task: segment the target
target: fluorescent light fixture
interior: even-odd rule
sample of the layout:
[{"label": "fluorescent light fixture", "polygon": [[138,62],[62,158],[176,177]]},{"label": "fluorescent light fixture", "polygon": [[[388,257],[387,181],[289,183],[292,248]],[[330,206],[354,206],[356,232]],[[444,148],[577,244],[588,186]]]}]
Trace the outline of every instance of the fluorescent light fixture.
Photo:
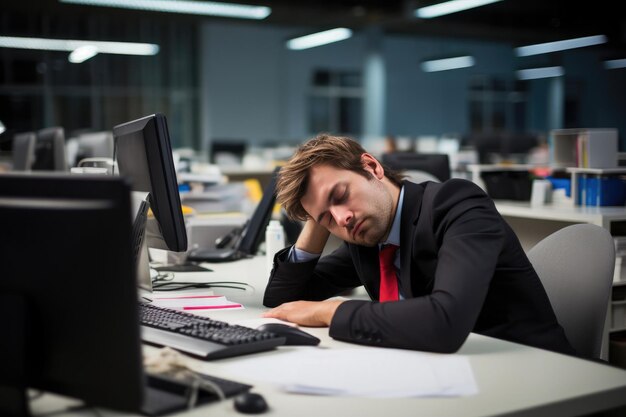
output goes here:
[{"label": "fluorescent light fixture", "polygon": [[6,130],[6,128],[4,124],[0,121],[0,134],[4,133]]},{"label": "fluorescent light fixture", "polygon": [[610,60],[604,61],[604,65],[605,69],[613,69],[626,68],[626,59],[617,59],[613,60]]},{"label": "fluorescent light fixture", "polygon": [[454,13],[465,10],[478,7],[497,2],[503,0],[452,0],[445,2],[436,4],[429,6],[419,8],[415,10],[415,14],[417,17],[427,19]]},{"label": "fluorescent light fixture", "polygon": [[563,67],[559,66],[554,66],[548,67],[526,69],[516,71],[518,79],[523,80],[528,80],[544,78],[557,77],[563,76],[564,72]]},{"label": "fluorescent light fixture", "polygon": [[206,1],[164,0],[59,0],[64,3],[108,7],[176,13],[217,16],[260,20],[265,18],[272,12],[270,7]]},{"label": "fluorescent light fixture", "polygon": [[98,48],[93,45],[85,45],[75,49],[75,50],[71,52],[68,58],[69,62],[74,63],[81,63],[95,56],[98,52]]},{"label": "fluorescent light fixture", "polygon": [[521,57],[555,52],[565,50],[586,47],[606,43],[608,38],[604,35],[594,35],[596,36],[591,36],[559,41],[537,44],[519,47],[515,49],[516,55]]},{"label": "fluorescent light fixture", "polygon": [[475,62],[474,58],[471,56],[458,56],[460,57],[455,57],[443,59],[425,61],[421,63],[421,67],[423,71],[428,72],[433,72],[464,68],[474,66]]},{"label": "fluorescent light fixture", "polygon": [[320,32],[292,39],[287,42],[287,48],[294,50],[301,50],[315,47],[339,41],[347,39],[352,36],[352,30],[345,28],[336,28],[329,30]]},{"label": "fluorescent light fixture", "polygon": [[156,55],[159,51],[159,46],[155,44],[123,42],[94,41],[40,38],[14,37],[8,37],[0,36],[0,47],[8,48],[25,49],[60,51],[66,51],[70,52],[85,46],[97,47],[97,53],[101,53],[131,55]]}]

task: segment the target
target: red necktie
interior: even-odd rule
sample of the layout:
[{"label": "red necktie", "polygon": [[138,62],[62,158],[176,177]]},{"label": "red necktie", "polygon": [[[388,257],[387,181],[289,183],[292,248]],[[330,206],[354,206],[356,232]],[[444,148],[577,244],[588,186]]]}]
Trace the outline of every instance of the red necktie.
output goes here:
[{"label": "red necktie", "polygon": [[396,269],[394,265],[394,258],[398,246],[394,245],[384,245],[379,252],[380,276],[381,277],[380,284],[379,301],[381,302],[398,300],[398,285],[396,273]]}]

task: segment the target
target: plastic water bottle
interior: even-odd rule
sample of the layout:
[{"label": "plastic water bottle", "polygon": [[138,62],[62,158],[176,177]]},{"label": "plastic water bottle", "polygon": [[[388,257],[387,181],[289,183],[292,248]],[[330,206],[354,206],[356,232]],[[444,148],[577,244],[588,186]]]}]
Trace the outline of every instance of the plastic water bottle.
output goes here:
[{"label": "plastic water bottle", "polygon": [[269,276],[273,267],[273,260],[275,253],[284,248],[286,244],[285,241],[285,232],[279,220],[270,220],[270,221],[266,229],[265,239],[267,270],[268,277]]}]

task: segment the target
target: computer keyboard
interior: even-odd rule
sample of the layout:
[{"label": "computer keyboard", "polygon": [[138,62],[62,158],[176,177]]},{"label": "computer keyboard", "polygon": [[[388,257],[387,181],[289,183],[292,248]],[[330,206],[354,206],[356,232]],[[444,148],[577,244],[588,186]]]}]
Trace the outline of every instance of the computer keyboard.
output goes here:
[{"label": "computer keyboard", "polygon": [[142,340],[148,343],[172,348],[199,358],[209,360],[229,357],[258,352],[272,349],[285,343],[285,338],[274,334],[242,326],[234,325],[187,313],[182,311],[159,307],[141,302],[139,308]]}]

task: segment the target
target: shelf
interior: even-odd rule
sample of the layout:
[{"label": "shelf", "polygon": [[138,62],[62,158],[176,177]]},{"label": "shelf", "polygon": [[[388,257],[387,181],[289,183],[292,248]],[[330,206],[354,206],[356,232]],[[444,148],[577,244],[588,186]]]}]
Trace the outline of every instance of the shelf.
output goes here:
[{"label": "shelf", "polygon": [[495,200],[496,207],[500,214],[504,216],[517,217],[530,219],[595,224],[602,226],[609,222],[614,221],[626,220],[626,207],[622,206],[588,206],[556,205],[550,204],[539,207],[531,207],[530,202],[524,202],[504,200]]},{"label": "shelf", "polygon": [[606,174],[626,174],[626,168],[588,168],[568,167],[565,172],[574,173],[580,173],[601,174],[599,175]]}]

